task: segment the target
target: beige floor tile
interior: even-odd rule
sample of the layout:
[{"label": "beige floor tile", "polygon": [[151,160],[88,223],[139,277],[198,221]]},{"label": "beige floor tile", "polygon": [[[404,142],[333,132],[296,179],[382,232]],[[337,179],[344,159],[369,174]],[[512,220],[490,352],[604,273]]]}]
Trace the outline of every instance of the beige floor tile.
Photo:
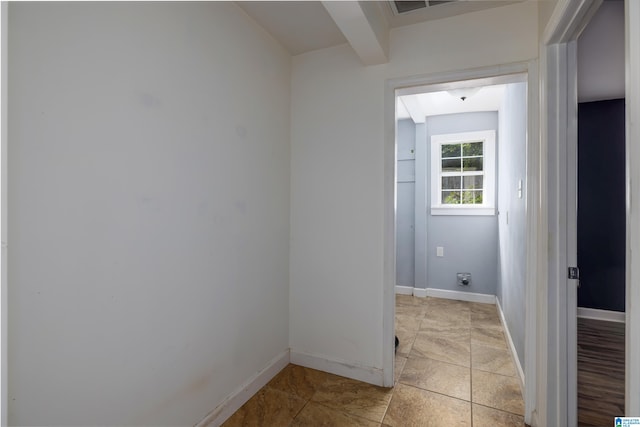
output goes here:
[{"label": "beige floor tile", "polygon": [[456,305],[448,306],[436,305],[434,306],[427,306],[425,317],[436,320],[447,321],[454,323],[461,323],[468,324],[470,321],[470,312],[468,308],[463,306],[454,306]]},{"label": "beige floor tile", "polygon": [[396,329],[396,335],[399,340],[399,344],[396,351],[397,356],[405,357],[409,355],[413,346],[417,333],[416,331],[409,331],[398,329]]},{"label": "beige floor tile", "polygon": [[388,410],[383,420],[383,424],[390,427],[432,427],[455,426],[471,426],[471,403],[399,383],[395,390]]},{"label": "beige floor tile", "polygon": [[427,310],[426,306],[412,305],[401,305],[396,307],[395,311],[396,315],[403,315],[412,316],[418,318],[423,318]]},{"label": "beige floor tile", "polygon": [[333,375],[320,371],[300,366],[289,364],[266,385],[266,387],[291,394],[301,398],[308,401],[315,392],[328,378],[333,377]]},{"label": "beige floor tile", "polygon": [[469,302],[469,306],[471,313],[480,313],[493,314],[497,316],[498,314],[497,306],[495,304],[483,303]]},{"label": "beige floor tile", "polygon": [[396,314],[409,315],[414,317],[419,318],[423,317],[427,309],[426,301],[425,298],[420,298],[411,296],[403,295],[396,295],[396,306],[395,310]]},{"label": "beige floor tile", "polygon": [[470,344],[469,339],[465,337],[449,338],[442,338],[430,335],[422,332],[418,332],[410,353],[410,357],[420,357],[438,360],[463,366],[470,367]]},{"label": "beige floor tile", "polygon": [[395,296],[396,302],[396,308],[399,306],[413,306],[422,305],[419,299],[418,298],[411,295],[396,294]]},{"label": "beige floor tile", "polygon": [[472,411],[473,427],[525,427],[524,418],[521,416],[505,412],[475,404],[472,404]]},{"label": "beige floor tile", "polygon": [[475,369],[499,374],[509,376],[517,376],[517,372],[510,351],[506,348],[499,348],[486,346],[472,342],[471,347],[471,354],[472,368]]},{"label": "beige floor tile", "polygon": [[222,426],[227,427],[254,426],[258,427],[287,426],[292,422],[294,418],[304,406],[306,401],[297,397],[280,391],[267,388],[263,388],[230,417]]},{"label": "beige floor tile", "polygon": [[454,307],[459,309],[463,309],[470,310],[471,304],[470,302],[451,299],[440,298],[430,297],[426,297],[426,303],[428,307]]},{"label": "beige floor tile", "polygon": [[407,359],[408,358],[396,355],[395,357],[394,364],[394,383],[397,383],[402,373],[406,363]]},{"label": "beige floor tile", "polygon": [[497,313],[486,313],[482,312],[476,313],[472,311],[470,317],[471,324],[475,327],[489,329],[502,329],[503,327],[500,319]]},{"label": "beige floor tile", "polygon": [[327,407],[361,417],[379,423],[381,423],[390,400],[394,389],[380,387],[347,378],[336,376],[329,380],[312,396],[311,401],[317,403],[321,404]]},{"label": "beige floor tile", "polygon": [[524,415],[524,404],[521,393],[519,382],[517,378],[491,373],[476,370],[472,370],[472,402],[478,404],[519,415]]},{"label": "beige floor tile", "polygon": [[507,348],[505,337],[501,327],[500,329],[478,327],[474,324],[471,329],[471,340],[473,343],[499,348]]},{"label": "beige floor tile", "polygon": [[376,427],[380,424],[375,422],[340,411],[332,409],[317,403],[309,402],[304,408],[296,417],[291,425],[293,427],[307,427],[311,426],[318,427]]},{"label": "beige floor tile", "polygon": [[419,330],[421,324],[422,318],[418,318],[410,315],[400,314],[396,314],[395,319],[395,325],[396,329],[399,329],[407,331],[411,331],[413,332]]},{"label": "beige floor tile", "polygon": [[425,317],[420,324],[419,331],[433,336],[437,336],[442,338],[461,339],[470,339],[470,330],[471,330],[469,322],[460,321],[460,322],[438,319],[433,319]]},{"label": "beige floor tile", "polygon": [[439,393],[463,400],[470,401],[471,374],[469,368],[464,367],[430,359],[420,358],[410,358],[407,362],[399,381],[404,384]]}]

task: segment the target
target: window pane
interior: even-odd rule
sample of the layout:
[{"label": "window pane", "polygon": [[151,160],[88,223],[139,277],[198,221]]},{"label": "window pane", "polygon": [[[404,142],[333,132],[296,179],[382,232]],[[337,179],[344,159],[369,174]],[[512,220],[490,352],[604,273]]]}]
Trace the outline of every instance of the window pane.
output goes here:
[{"label": "window pane", "polygon": [[483,158],[466,158],[464,159],[463,160],[463,170],[466,171],[482,171],[483,169]]},{"label": "window pane", "polygon": [[468,191],[463,191],[462,194],[462,204],[482,204],[482,191],[474,191],[470,190]]},{"label": "window pane", "polygon": [[462,203],[465,204],[473,204],[473,202],[474,196],[473,191],[463,191],[462,194]]},{"label": "window pane", "polygon": [[442,149],[442,153],[441,158],[461,157],[461,144],[443,144],[441,148]]},{"label": "window pane", "polygon": [[445,204],[460,204],[460,192],[458,191],[443,191],[442,194],[442,203]]},{"label": "window pane", "polygon": [[[464,186],[462,187],[465,189],[483,189],[483,176],[464,176],[463,179]],[[443,188],[445,188],[444,185]]]},{"label": "window pane", "polygon": [[452,189],[460,189],[461,181],[461,177],[457,176],[459,177],[443,177],[442,180],[442,188],[443,190]]},{"label": "window pane", "polygon": [[474,191],[474,203],[477,204],[482,204],[483,202],[483,191],[476,191],[478,190]]},{"label": "window pane", "polygon": [[482,156],[483,154],[483,142],[474,142],[472,143],[466,143],[462,144],[463,148],[463,153],[462,155],[466,157],[469,156]]},{"label": "window pane", "polygon": [[459,158],[455,159],[443,159],[442,162],[442,172],[460,172],[461,170],[461,160],[462,159]]}]

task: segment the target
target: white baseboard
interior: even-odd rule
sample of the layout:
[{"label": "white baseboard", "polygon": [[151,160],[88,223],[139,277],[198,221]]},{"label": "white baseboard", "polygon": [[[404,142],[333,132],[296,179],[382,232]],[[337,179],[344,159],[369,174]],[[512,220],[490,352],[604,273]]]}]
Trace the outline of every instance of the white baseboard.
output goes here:
[{"label": "white baseboard", "polygon": [[218,427],[223,423],[264,386],[276,375],[290,363],[290,351],[288,349],[272,360],[262,369],[226,398],[214,409],[195,425],[195,427]]},{"label": "white baseboard", "polygon": [[531,427],[539,427],[540,425],[538,418],[537,410],[534,409],[531,416]]},{"label": "white baseboard", "polygon": [[493,295],[467,292],[447,290],[438,289],[434,288],[426,288],[426,296],[449,299],[452,299],[464,301],[482,303],[495,304],[497,298]]},{"label": "white baseboard", "polygon": [[433,297],[473,302],[495,304],[495,295],[483,294],[459,291],[446,290],[433,288],[418,288],[406,286],[395,286],[395,294],[412,295],[416,297]]},{"label": "white baseboard", "polygon": [[621,312],[615,311],[587,308],[577,307],[577,317],[582,318],[593,319],[605,321],[610,321],[614,322],[625,323],[626,319],[626,315],[625,312]]},{"label": "white baseboard", "polygon": [[427,289],[421,288],[414,288],[414,296],[423,298],[427,297]]},{"label": "white baseboard", "polygon": [[397,286],[396,284],[395,289],[395,294],[408,295],[413,295],[414,289],[414,287],[404,286]]},{"label": "white baseboard", "polygon": [[507,341],[520,381],[521,390],[524,397],[525,386],[524,388],[525,381],[525,377],[524,372],[519,359],[511,336],[509,330],[506,320],[499,301],[497,297],[494,297],[500,318],[505,334]]},{"label": "white baseboard", "polygon": [[380,386],[383,386],[383,370],[376,368],[359,366],[349,362],[330,359],[324,356],[297,352],[292,350],[290,356],[290,363],[330,373],[349,378]]}]

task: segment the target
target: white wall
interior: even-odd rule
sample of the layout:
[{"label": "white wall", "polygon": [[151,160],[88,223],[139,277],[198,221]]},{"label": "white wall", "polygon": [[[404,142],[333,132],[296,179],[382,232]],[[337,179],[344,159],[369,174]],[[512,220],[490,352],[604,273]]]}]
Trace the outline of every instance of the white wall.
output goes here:
[{"label": "white wall", "polygon": [[564,2],[568,0],[538,0],[538,20],[539,38],[541,39],[543,35],[545,28],[548,24],[555,8],[558,4],[559,1]]},{"label": "white wall", "polygon": [[625,30],[624,17],[624,1],[604,1],[579,37],[577,45],[578,75],[578,102],[589,102],[599,100],[625,98],[625,50],[624,34]]},{"label": "white wall", "polygon": [[[527,83],[514,83],[506,86],[504,98],[499,113],[500,134],[498,170],[498,230],[499,238],[498,259],[499,263],[497,295],[522,368],[525,362],[525,323],[526,269],[526,207],[527,125]],[[521,198],[518,193],[518,181],[522,182]]]},{"label": "white wall", "polygon": [[9,424],[16,425],[193,425],[288,346],[290,56],[232,3],[71,3],[11,3],[9,7],[9,237]]},{"label": "white wall", "polygon": [[292,93],[292,137],[290,342],[292,352],[301,352],[377,370],[382,369],[382,355],[384,220],[384,88],[386,79],[486,66],[528,60],[537,56],[538,12],[536,3],[528,2],[395,29],[390,34],[390,63],[364,68],[348,45],[311,52],[293,58]]}]

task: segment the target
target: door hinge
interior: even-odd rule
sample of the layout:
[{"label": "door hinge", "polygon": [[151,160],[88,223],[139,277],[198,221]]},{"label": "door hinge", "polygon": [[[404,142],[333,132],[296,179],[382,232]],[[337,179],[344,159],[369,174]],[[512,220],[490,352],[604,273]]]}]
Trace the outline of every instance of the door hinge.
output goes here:
[{"label": "door hinge", "polygon": [[572,279],[579,280],[579,268],[577,267],[568,267],[568,279]]}]

